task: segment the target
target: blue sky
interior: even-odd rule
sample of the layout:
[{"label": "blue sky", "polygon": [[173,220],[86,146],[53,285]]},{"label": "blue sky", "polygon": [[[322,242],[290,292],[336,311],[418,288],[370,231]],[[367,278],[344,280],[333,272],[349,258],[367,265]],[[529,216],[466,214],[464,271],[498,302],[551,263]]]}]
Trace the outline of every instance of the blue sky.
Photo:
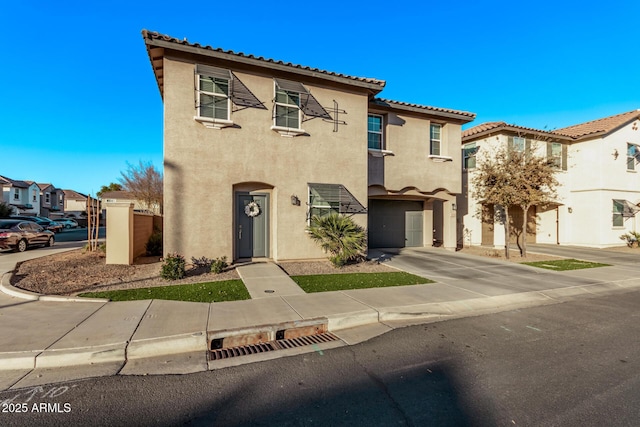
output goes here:
[{"label": "blue sky", "polygon": [[616,0],[606,3],[540,0],[535,2],[489,1],[298,2],[292,10],[272,2],[194,3],[159,1],[11,1],[0,5],[0,38],[3,47],[0,74],[0,174],[11,178],[52,183],[58,187],[93,194],[103,185],[116,181],[128,163],[137,164],[140,160],[162,166],[162,103],[141,36],[142,28],[211,46],[362,77],[373,77],[388,81],[381,97],[407,102],[476,112],[478,117],[472,125],[499,120],[523,126],[554,129],[640,108],[640,52],[637,20],[640,15],[640,1]]}]

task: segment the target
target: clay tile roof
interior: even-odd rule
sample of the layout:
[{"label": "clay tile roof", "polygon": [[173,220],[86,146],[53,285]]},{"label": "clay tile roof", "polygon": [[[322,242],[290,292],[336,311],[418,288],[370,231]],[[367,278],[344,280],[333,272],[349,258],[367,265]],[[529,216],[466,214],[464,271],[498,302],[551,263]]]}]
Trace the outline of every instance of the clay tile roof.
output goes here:
[{"label": "clay tile roof", "polygon": [[435,113],[436,115],[455,116],[460,116],[468,119],[467,121],[473,120],[476,116],[476,114],[470,112],[443,108],[410,103],[379,98],[374,98],[373,103],[377,105],[394,107],[398,108],[408,107],[411,109],[423,110],[424,112]]},{"label": "clay tile roof", "polygon": [[501,121],[499,122],[489,122],[481,124],[465,130],[462,133],[462,141],[465,142],[470,139],[477,139],[473,137],[489,134],[495,131],[500,130],[522,133],[533,134],[538,136],[549,137],[571,141],[573,139],[567,136],[559,134],[549,131],[532,128],[509,124]]},{"label": "clay tile roof", "polygon": [[553,133],[570,137],[577,139],[589,136],[594,136],[606,134],[633,120],[640,118],[640,110],[633,110],[628,112],[575,125],[559,129],[553,131]]},{"label": "clay tile roof", "polygon": [[[357,77],[306,66],[291,63],[252,55],[219,48],[215,48],[208,45],[204,46],[198,43],[189,43],[186,38],[182,40],[166,35],[146,30],[142,30],[142,35],[147,47],[153,67],[153,58],[149,49],[156,41],[164,44],[169,43],[175,45],[175,48],[179,50],[186,47],[200,49],[203,53],[208,52],[216,52],[221,54],[230,56],[232,61],[234,58],[255,61],[255,65],[265,64],[275,64],[290,68],[292,72],[299,72],[300,70],[312,73],[316,77],[328,76],[341,78],[371,85],[378,86],[380,91],[385,86],[386,82],[378,79],[362,77]],[[158,77],[158,69],[154,65],[154,71]]]},{"label": "clay tile roof", "polygon": [[483,123],[465,130],[461,133],[463,138],[470,137],[474,135],[492,130],[498,128],[507,126],[506,122],[486,122],[488,123]]}]

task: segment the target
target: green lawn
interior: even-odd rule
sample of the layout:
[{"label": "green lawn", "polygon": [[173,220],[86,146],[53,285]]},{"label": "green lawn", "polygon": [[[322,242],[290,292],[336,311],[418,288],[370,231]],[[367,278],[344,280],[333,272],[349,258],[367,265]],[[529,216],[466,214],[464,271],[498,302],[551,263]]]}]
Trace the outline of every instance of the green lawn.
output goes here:
[{"label": "green lawn", "polygon": [[581,269],[601,267],[610,266],[609,264],[605,264],[585,261],[573,259],[562,259],[564,260],[545,261],[531,262],[527,262],[521,263],[526,265],[558,271],[575,270]]},{"label": "green lawn", "polygon": [[386,272],[384,273],[357,273],[335,274],[292,276],[291,277],[304,291],[308,293],[368,288],[398,286],[433,283],[433,281],[422,277],[403,272]]},{"label": "green lawn", "polygon": [[79,295],[82,297],[99,298],[107,298],[113,301],[125,301],[151,299],[173,300],[199,302],[211,302],[230,301],[250,299],[249,293],[241,280],[228,280],[224,281],[209,282],[194,284],[165,286],[159,287],[84,293]]}]

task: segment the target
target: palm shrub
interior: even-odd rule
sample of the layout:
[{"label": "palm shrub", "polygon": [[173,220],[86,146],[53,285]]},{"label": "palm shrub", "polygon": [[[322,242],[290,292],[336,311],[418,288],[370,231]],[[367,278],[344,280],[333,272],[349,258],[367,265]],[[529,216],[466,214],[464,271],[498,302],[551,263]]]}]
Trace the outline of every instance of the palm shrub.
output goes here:
[{"label": "palm shrub", "polygon": [[361,258],[366,248],[366,233],[364,228],[354,222],[352,218],[337,214],[332,214],[328,216],[313,216],[307,230],[311,239],[315,242],[319,244],[324,251],[329,254],[329,259],[335,267],[340,267],[351,261]]}]

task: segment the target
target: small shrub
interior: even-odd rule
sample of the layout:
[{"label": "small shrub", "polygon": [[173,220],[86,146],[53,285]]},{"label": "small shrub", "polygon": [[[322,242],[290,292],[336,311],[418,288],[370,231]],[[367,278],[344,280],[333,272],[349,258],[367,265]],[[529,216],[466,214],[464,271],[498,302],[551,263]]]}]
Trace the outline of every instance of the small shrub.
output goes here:
[{"label": "small shrub", "polygon": [[638,243],[640,240],[640,232],[631,231],[627,233],[620,236],[618,237],[622,240],[625,240],[628,247],[638,247]]},{"label": "small shrub", "polygon": [[176,253],[169,253],[165,258],[162,265],[160,274],[163,279],[170,280],[176,280],[184,278],[186,273],[186,263],[184,257]]},{"label": "small shrub", "polygon": [[11,206],[4,202],[0,202],[0,218],[7,218],[12,214],[13,210]]},{"label": "small shrub", "polygon": [[156,228],[149,238],[145,246],[147,255],[152,256],[161,256],[163,248],[163,236],[161,231]]},{"label": "small shrub", "polygon": [[207,269],[211,268],[211,266],[213,262],[213,260],[206,258],[208,257],[202,256],[204,257],[198,258],[192,257],[191,260],[193,265],[197,268],[207,268]]},{"label": "small shrub", "polygon": [[501,251],[493,249],[491,250],[487,250],[485,253],[485,255],[489,257],[493,257],[500,258],[501,256]]},{"label": "small shrub", "polygon": [[228,266],[227,260],[226,256],[224,256],[220,258],[216,258],[211,264],[211,272],[218,274],[222,273]]}]

